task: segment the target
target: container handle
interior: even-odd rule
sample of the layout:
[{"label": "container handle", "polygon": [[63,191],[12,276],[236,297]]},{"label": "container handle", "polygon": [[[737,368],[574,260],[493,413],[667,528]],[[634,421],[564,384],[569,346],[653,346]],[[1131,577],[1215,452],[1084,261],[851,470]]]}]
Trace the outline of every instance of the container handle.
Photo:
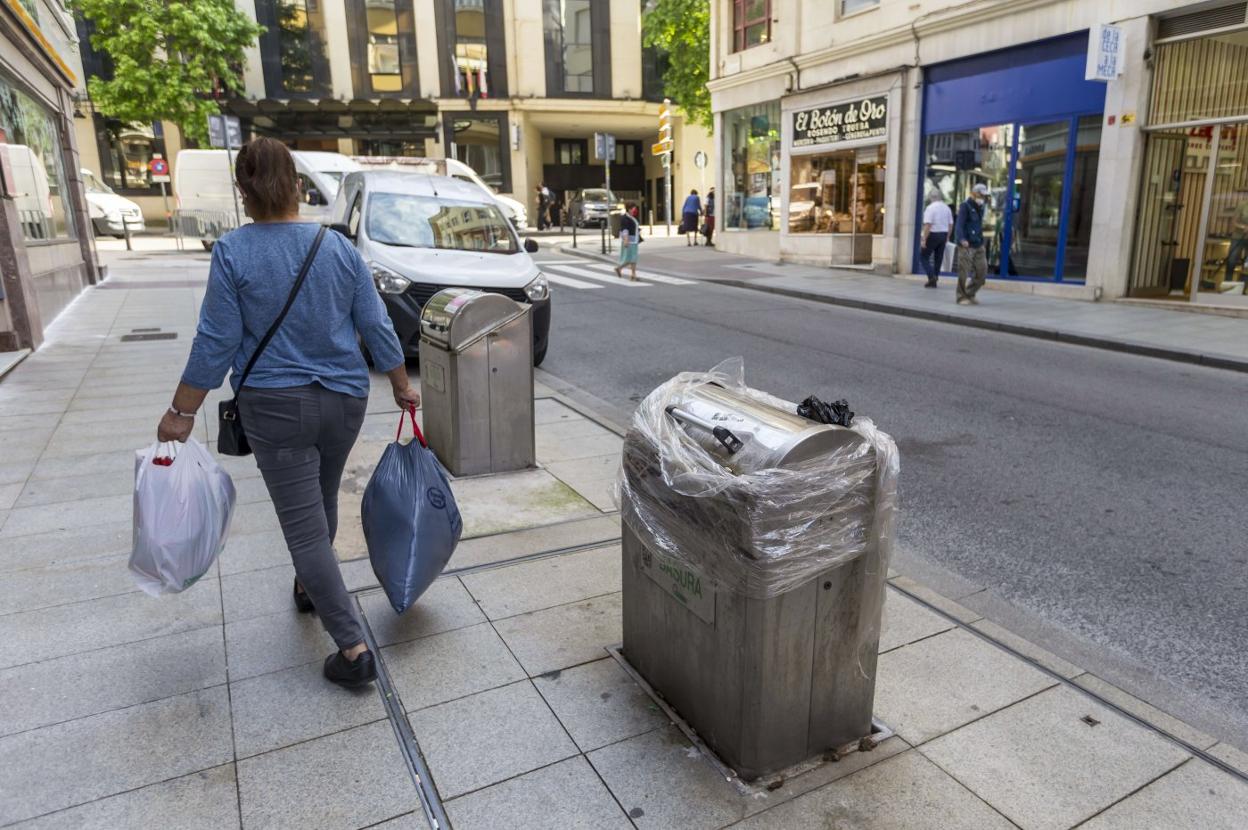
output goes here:
[{"label": "container handle", "polygon": [[418,426],[415,419],[416,407],[412,406],[408,409],[400,413],[400,419],[396,436],[396,443],[401,439],[403,430],[404,420],[404,415],[410,415],[411,424],[415,437],[422,447],[428,447],[426,440]]},{"label": "container handle", "polygon": [[710,433],[730,454],[734,454],[742,449],[743,443],[733,432],[725,427],[714,424],[672,405],[667,407],[665,411],[676,420],[694,425]]}]

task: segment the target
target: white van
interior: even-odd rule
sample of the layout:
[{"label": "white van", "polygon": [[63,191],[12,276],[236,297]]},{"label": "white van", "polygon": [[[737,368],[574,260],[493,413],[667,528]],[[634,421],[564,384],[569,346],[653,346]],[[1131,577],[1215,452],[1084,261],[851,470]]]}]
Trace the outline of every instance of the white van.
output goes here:
[{"label": "white van", "polygon": [[[244,224],[249,221],[243,213],[240,200],[236,219],[232,177],[226,150],[181,150],[174,161],[174,191],[182,233],[199,237],[207,249],[213,241],[238,224],[238,218]],[[360,168],[352,159],[337,153],[302,151],[292,151],[301,187],[300,216],[310,220],[326,221],[343,176]]]},{"label": "white van", "polygon": [[123,238],[127,230],[132,233],[141,233],[146,230],[144,217],[138,204],[115,193],[108,185],[104,183],[89,169],[83,168],[80,172],[83,180],[90,218],[96,235],[109,235],[119,238]]},{"label": "white van", "polygon": [[492,199],[506,218],[512,223],[518,233],[523,233],[527,226],[527,210],[523,202],[498,193],[493,187],[489,185],[468,165],[456,159],[437,159],[421,157],[399,157],[357,156],[353,159],[365,168],[389,167],[439,176],[447,176],[475,185]]},{"label": "white van", "polygon": [[46,170],[41,160],[28,146],[15,144],[0,144],[0,152],[6,153],[12,178],[9,188],[14,201],[23,234],[27,239],[46,239],[52,237],[52,219],[53,215],[50,185]]}]

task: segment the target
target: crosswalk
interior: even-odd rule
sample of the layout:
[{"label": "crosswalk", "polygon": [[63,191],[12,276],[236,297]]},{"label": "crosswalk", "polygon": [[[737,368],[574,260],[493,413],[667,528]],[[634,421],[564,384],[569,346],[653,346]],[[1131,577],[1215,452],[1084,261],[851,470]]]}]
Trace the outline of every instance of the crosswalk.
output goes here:
[{"label": "crosswalk", "polygon": [[648,288],[657,285],[670,285],[675,286],[694,285],[698,281],[669,276],[641,269],[637,271],[638,281],[630,281],[627,276],[617,277],[611,265],[594,263],[572,263],[566,260],[541,260],[536,262],[551,283],[557,285],[579,290],[590,290],[599,289],[607,285],[636,289]]}]

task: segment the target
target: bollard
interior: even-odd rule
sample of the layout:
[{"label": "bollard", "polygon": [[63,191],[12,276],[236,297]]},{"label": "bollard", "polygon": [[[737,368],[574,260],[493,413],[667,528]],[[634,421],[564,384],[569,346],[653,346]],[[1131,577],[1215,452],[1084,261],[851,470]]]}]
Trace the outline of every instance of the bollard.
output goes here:
[{"label": "bollard", "polygon": [[606,225],[605,223],[600,227],[601,239],[601,253],[606,256],[607,253],[607,242]]},{"label": "bollard", "polygon": [[121,214],[123,229],[123,233],[127,251],[133,251],[131,238],[128,226],[128,219],[125,213]]},{"label": "bollard", "polygon": [[578,224],[575,220],[570,224],[572,224],[572,245],[573,249],[577,249],[577,230]]}]

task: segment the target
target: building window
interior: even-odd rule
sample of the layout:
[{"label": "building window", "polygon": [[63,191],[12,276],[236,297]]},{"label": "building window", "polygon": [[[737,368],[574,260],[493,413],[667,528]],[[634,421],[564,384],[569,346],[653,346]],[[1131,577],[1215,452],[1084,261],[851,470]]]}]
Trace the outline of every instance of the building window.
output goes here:
[{"label": "building window", "polygon": [[506,115],[451,113],[443,113],[444,123],[447,130],[447,141],[453,149],[452,156],[470,167],[489,185],[499,191],[510,191],[509,151],[506,145],[507,135]]},{"label": "building window", "polygon": [[278,16],[280,55],[283,88],[290,92],[312,92],[314,78],[311,55],[310,30],[307,11],[306,0],[278,0],[277,10]]},{"label": "building window", "polygon": [[489,74],[489,53],[486,35],[486,15],[485,0],[453,0],[454,10],[455,40],[454,53],[456,75],[456,92],[460,95],[489,97],[491,90]]},{"label": "building window", "polygon": [[781,151],[779,102],[770,102],[725,112],[723,116],[724,157],[726,164],[723,201],[721,211],[726,229],[777,229],[780,203],[780,163]]},{"label": "building window", "polygon": [[117,190],[136,195],[146,195],[159,192],[159,186],[152,183],[149,165],[156,153],[167,158],[162,127],[159,121],[151,124],[126,123],[97,114],[93,116],[100,166],[99,175],[103,183]]},{"label": "building window", "polygon": [[583,139],[555,139],[555,154],[558,163],[562,165],[581,165],[586,163],[587,149],[587,142]]},{"label": "building window", "polygon": [[[313,97],[327,94],[329,89],[329,66],[325,54],[323,0],[255,0],[257,22],[266,29],[260,36],[260,49],[267,96],[274,99],[292,96]],[[352,59],[362,67],[367,65],[366,58]]]},{"label": "building window", "polygon": [[771,13],[771,0],[733,0],[734,51],[741,51],[770,41]]},{"label": "building window", "polygon": [[814,155],[794,156],[791,161],[788,227],[789,233],[883,234],[884,212],[885,146],[874,147]]},{"label": "building window", "polygon": [[403,86],[398,27],[398,16],[394,0],[365,0],[367,27],[367,62],[372,92],[400,92]]},{"label": "building window", "polygon": [[547,94],[553,97],[586,95],[610,96],[610,57],[609,0],[545,0],[544,24],[547,53]]},{"label": "building window", "polygon": [[879,0],[839,0],[840,4],[840,15],[843,17],[880,6],[879,5]]},{"label": "building window", "polygon": [[74,237],[74,229],[64,170],[61,138],[52,114],[32,98],[17,88],[7,77],[0,75],[0,151],[6,154],[5,172],[13,177],[7,187],[15,195],[14,200],[23,236],[27,241],[40,241]]},{"label": "building window", "polygon": [[637,165],[643,159],[641,142],[631,141],[617,140],[615,147],[615,153],[611,164],[620,165]]}]

